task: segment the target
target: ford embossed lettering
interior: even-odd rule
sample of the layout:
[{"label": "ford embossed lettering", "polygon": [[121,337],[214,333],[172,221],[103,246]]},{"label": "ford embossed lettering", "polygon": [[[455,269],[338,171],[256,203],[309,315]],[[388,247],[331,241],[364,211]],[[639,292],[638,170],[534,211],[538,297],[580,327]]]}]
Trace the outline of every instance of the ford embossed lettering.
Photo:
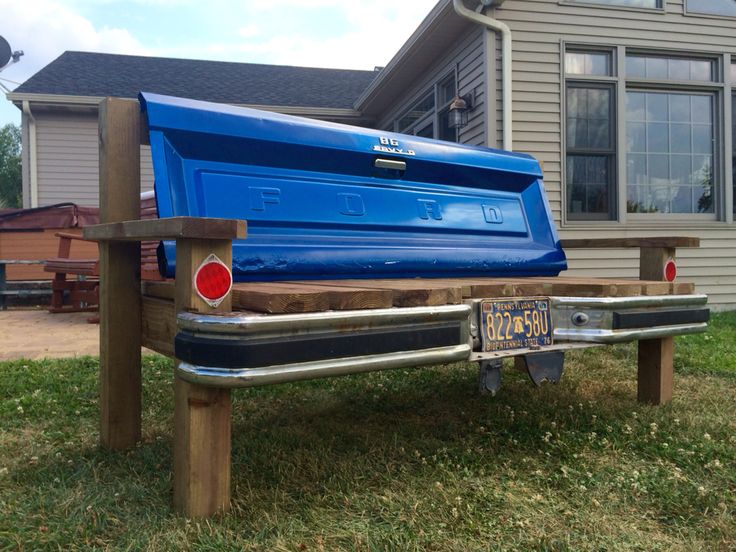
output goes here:
[{"label": "ford embossed lettering", "polygon": [[505,299],[484,300],[481,304],[480,316],[483,351],[488,352],[509,350],[513,349],[536,348],[552,344],[552,328],[550,308],[550,301],[546,298],[515,298]]}]

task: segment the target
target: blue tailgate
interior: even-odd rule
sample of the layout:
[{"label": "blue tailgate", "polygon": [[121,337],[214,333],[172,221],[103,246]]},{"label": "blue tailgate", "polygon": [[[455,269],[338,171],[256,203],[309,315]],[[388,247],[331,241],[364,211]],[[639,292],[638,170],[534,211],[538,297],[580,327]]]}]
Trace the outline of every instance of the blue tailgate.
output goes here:
[{"label": "blue tailgate", "polygon": [[[279,280],[342,278],[556,275],[567,267],[544,192],[539,164],[530,156],[427,139],[206,102],[142,93],[140,101],[148,119],[159,217],[186,216],[247,219],[249,238],[233,243],[233,273],[236,280]],[[174,276],[174,243],[164,242],[161,261],[167,276]]]}]

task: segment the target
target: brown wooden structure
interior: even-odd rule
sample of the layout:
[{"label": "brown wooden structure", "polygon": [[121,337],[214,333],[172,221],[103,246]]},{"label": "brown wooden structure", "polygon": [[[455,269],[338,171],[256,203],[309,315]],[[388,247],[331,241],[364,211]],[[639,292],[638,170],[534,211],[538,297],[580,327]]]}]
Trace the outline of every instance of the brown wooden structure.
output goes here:
[{"label": "brown wooden structure", "polygon": [[[101,440],[104,447],[118,450],[133,447],[141,436],[141,345],[172,356],[177,311],[226,313],[236,309],[270,314],[335,310],[454,304],[473,297],[503,297],[536,295],[615,296],[683,294],[694,292],[692,284],[663,282],[663,263],[674,255],[676,247],[697,246],[697,240],[675,238],[562,241],[565,247],[640,247],[640,280],[558,278],[493,278],[410,280],[352,280],[237,284],[216,310],[206,304],[192,289],[193,272],[208,255],[215,252],[226,264],[231,262],[231,240],[245,237],[246,227],[243,221],[183,218],[139,221],[140,167],[140,144],[148,138],[136,101],[107,98],[100,106],[100,171],[101,225],[85,228],[84,237],[100,241],[100,370]],[[174,480],[174,505],[187,516],[202,517],[228,509],[230,497],[230,390],[191,384],[175,376]],[[638,397],[641,401],[663,405],[672,398],[672,338],[646,340],[639,343]],[[141,241],[176,239],[177,277],[175,283],[147,282],[140,288]]]},{"label": "brown wooden structure", "polygon": [[[49,311],[53,313],[66,312],[97,311],[99,300],[99,260],[98,256],[83,258],[71,255],[71,243],[96,243],[97,240],[84,239],[80,234],[65,232],[58,232],[54,234],[59,239],[58,256],[46,260],[44,270],[55,274],[52,283],[52,297]],[[158,242],[154,241],[141,242],[141,279],[157,281],[163,280],[158,271],[156,249]],[[139,218],[145,220],[157,218],[154,197],[141,198]],[[97,322],[97,318],[89,320]],[[74,279],[67,278],[74,275]]]},{"label": "brown wooden structure", "polygon": [[[73,242],[80,241],[90,241],[75,233],[64,233],[60,232],[55,234],[59,241],[58,255],[47,260],[43,270],[55,274],[52,283],[52,297],[49,311],[53,313],[68,312],[96,311],[98,307],[98,292],[99,260],[95,258],[80,258],[71,256],[71,247]],[[65,301],[65,294],[69,295],[69,301]]]}]

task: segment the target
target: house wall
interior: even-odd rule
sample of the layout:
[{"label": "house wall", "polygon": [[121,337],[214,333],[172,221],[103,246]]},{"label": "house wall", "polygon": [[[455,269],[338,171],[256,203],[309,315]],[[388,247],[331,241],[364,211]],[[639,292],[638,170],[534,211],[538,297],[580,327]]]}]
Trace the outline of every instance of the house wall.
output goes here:
[{"label": "house wall", "polygon": [[[562,177],[564,169],[563,140],[563,110],[562,43],[568,43],[665,49],[677,52],[736,53],[736,18],[684,16],[684,0],[667,0],[665,13],[633,9],[595,7],[555,0],[509,0],[488,14],[507,23],[513,32],[513,130],[515,150],[532,154],[544,163],[545,188],[562,238],[626,237],[687,235],[701,238],[700,249],[678,251],[680,278],[695,281],[698,290],[709,295],[712,306],[718,309],[736,309],[736,226],[731,222],[631,222],[566,222],[563,216],[564,210]],[[638,250],[572,250],[568,252],[570,270],[568,275],[602,277],[637,277]],[[496,40],[496,139],[500,145],[501,113],[500,44]],[[731,152],[726,150],[723,161],[730,182]],[[730,131],[730,120],[726,120],[722,130]],[[619,186],[623,185],[624,177],[619,174]]]},{"label": "house wall", "polygon": [[[98,118],[96,113],[84,114],[80,113],[34,112],[36,121],[37,143],[38,205],[42,206],[64,202],[71,202],[86,206],[97,206],[99,202]],[[141,146],[141,183],[142,191],[151,190],[153,186],[153,178],[150,147]]]},{"label": "house wall", "polygon": [[409,89],[401,93],[402,102],[398,103],[390,110],[384,113],[376,123],[376,128],[393,128],[393,121],[402,114],[428,89],[455,69],[457,70],[458,91],[461,96],[470,93],[475,93],[475,107],[469,114],[469,124],[460,131],[460,142],[475,145],[485,145],[486,128],[484,115],[485,93],[484,65],[485,53],[483,32],[477,28],[462,40],[435,63],[429,71]]}]

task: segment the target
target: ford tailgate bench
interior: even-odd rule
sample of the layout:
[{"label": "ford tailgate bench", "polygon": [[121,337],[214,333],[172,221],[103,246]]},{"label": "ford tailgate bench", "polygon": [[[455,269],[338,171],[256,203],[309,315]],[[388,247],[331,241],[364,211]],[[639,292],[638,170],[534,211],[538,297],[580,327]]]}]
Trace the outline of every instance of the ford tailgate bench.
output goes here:
[{"label": "ford tailgate bench", "polygon": [[[147,94],[139,102],[108,98],[100,105],[100,225],[86,228],[84,237],[100,241],[100,293],[101,441],[107,448],[122,449],[134,446],[141,434],[141,345],[175,358],[174,504],[184,514],[200,518],[228,508],[230,497],[230,389],[386,369],[463,361],[479,362],[481,389],[495,393],[500,385],[500,360],[514,356],[535,384],[560,380],[565,350],[628,341],[639,341],[638,399],[659,405],[671,400],[673,336],[706,330],[708,298],[695,292],[692,284],[671,280],[676,247],[697,247],[697,239],[670,237],[559,242],[546,200],[539,166],[531,157],[194,101]],[[563,247],[640,247],[640,280],[560,278],[566,266]],[[151,142],[159,220],[140,220],[140,145]],[[159,240],[159,265],[170,282],[146,282],[140,287],[140,241]]]}]

